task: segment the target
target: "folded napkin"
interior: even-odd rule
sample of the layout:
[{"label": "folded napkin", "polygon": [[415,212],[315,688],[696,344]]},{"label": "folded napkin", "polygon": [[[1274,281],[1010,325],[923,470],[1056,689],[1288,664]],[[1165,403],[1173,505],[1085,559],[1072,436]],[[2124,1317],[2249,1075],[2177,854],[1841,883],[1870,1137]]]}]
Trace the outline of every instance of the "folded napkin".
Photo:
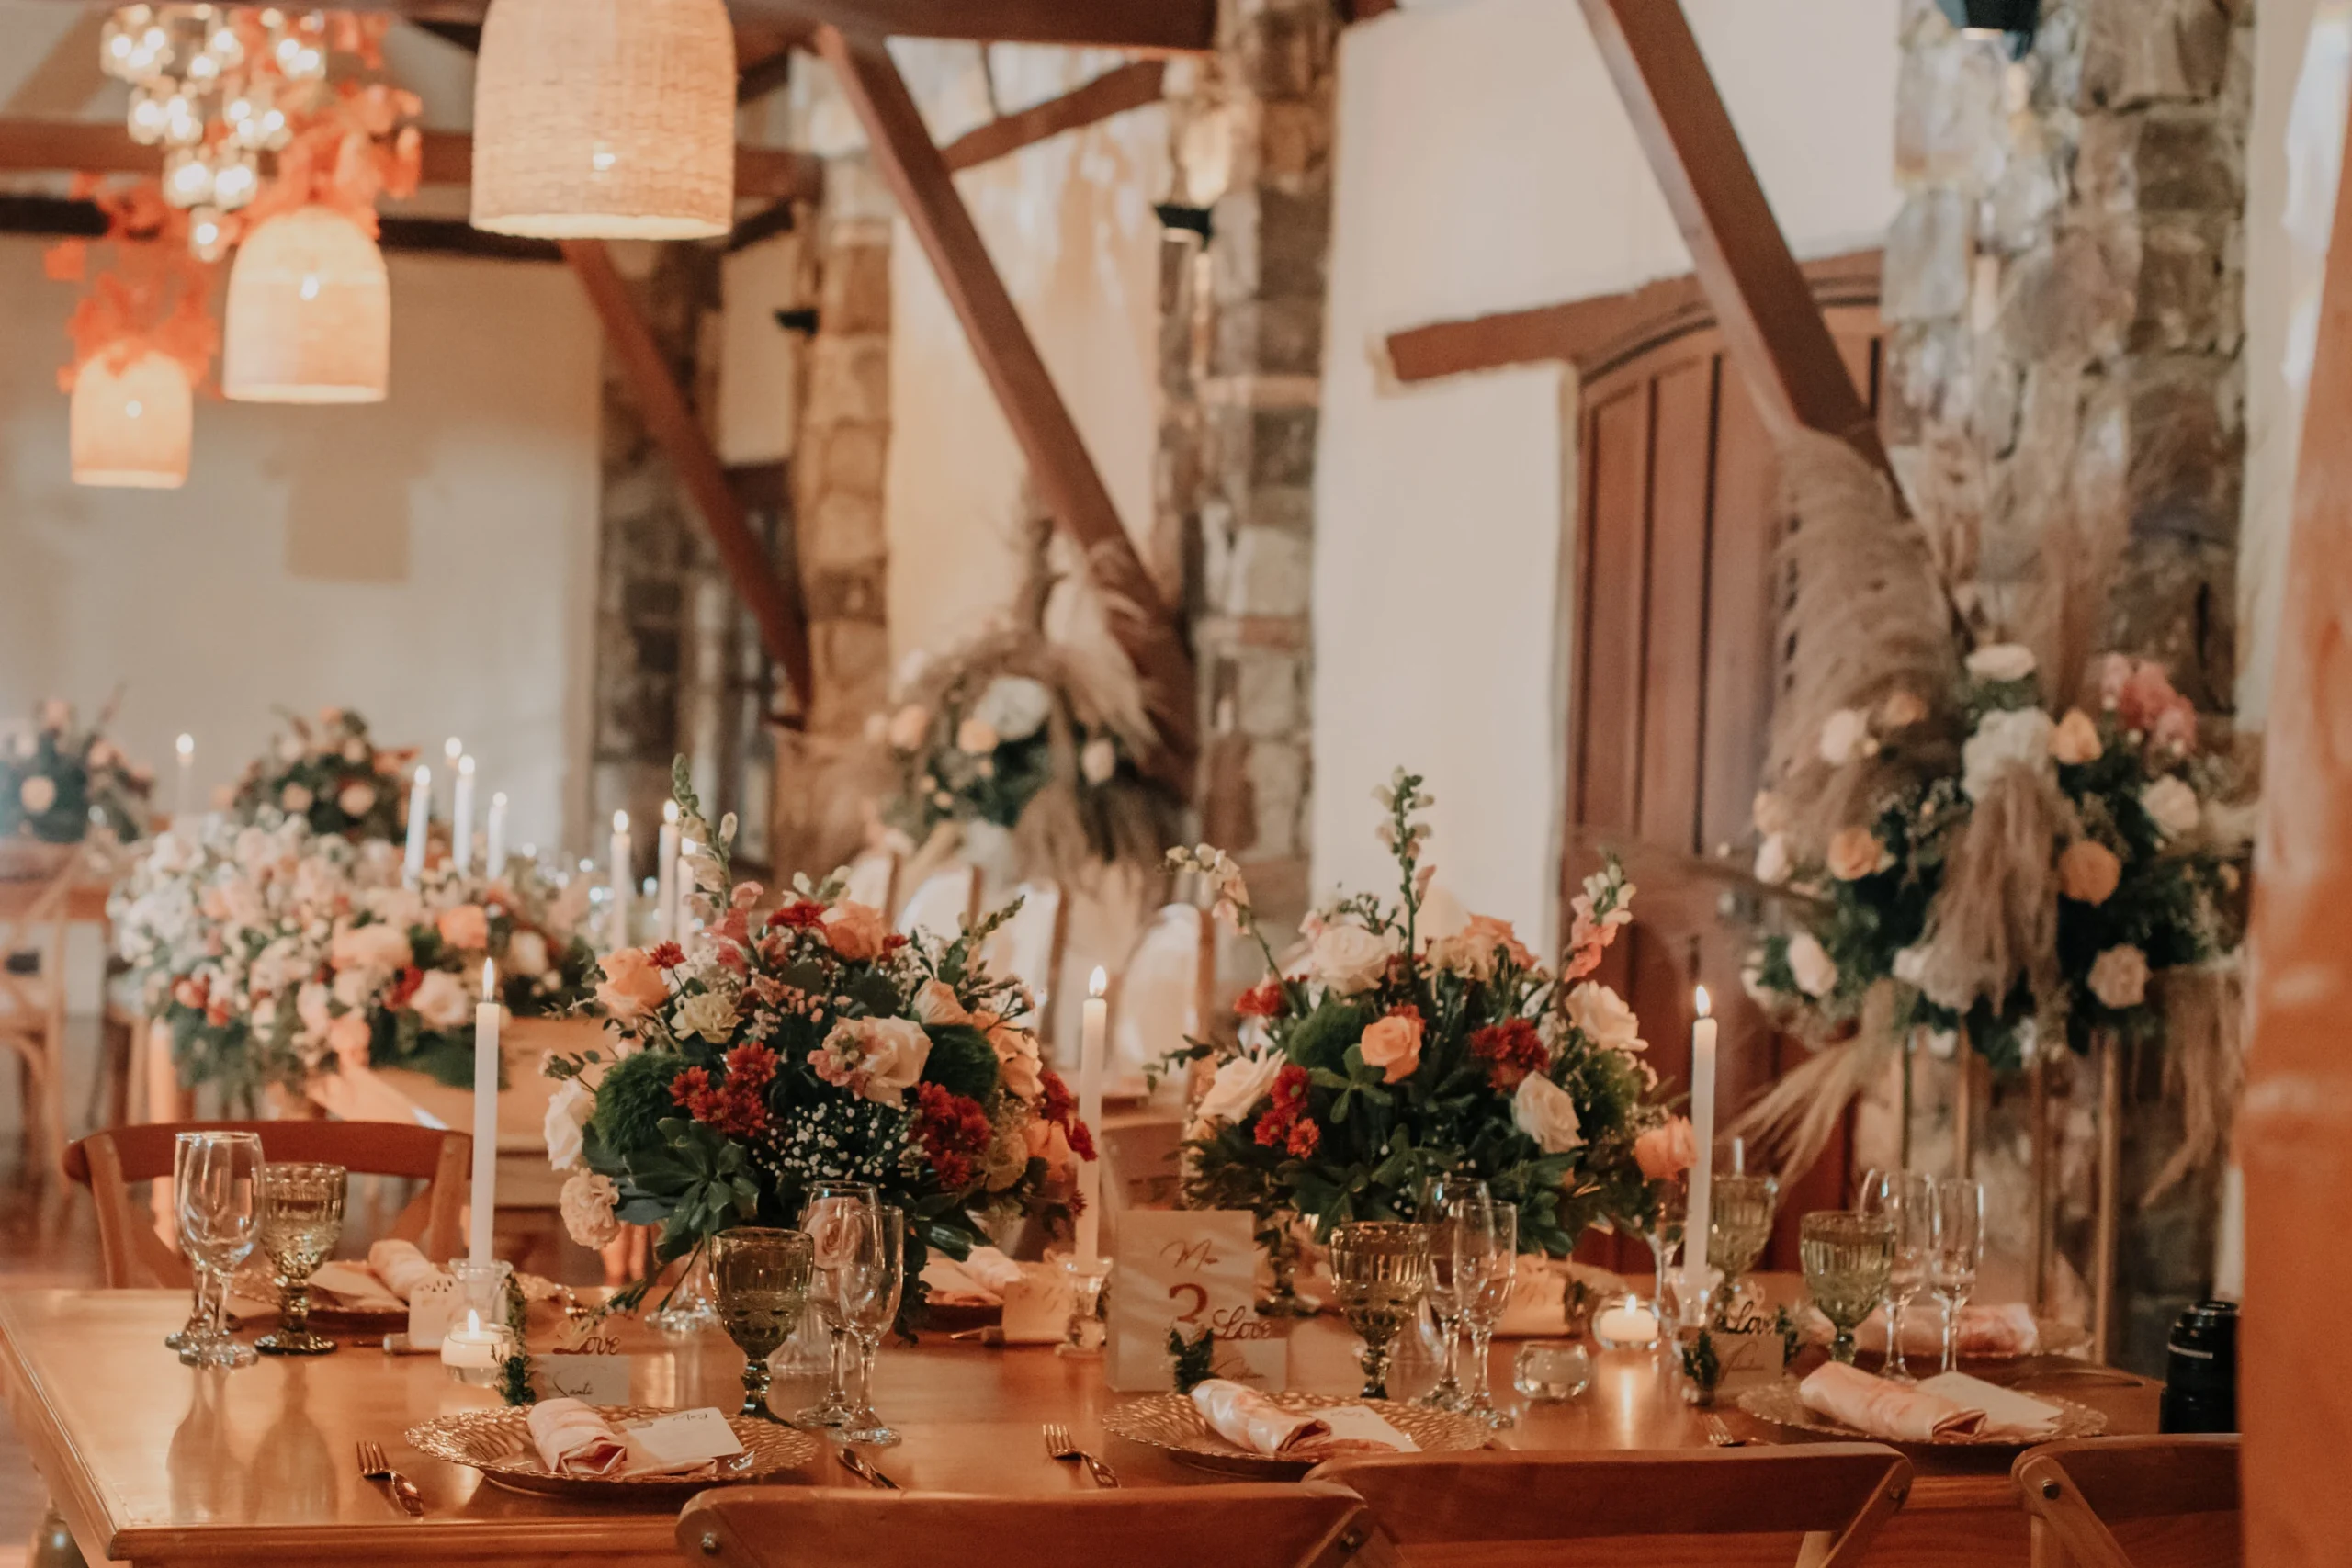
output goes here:
[{"label": "folded napkin", "polygon": [[1918,1385],[1899,1384],[1832,1360],[1818,1368],[1800,1383],[1799,1397],[1806,1408],[1842,1425],[1876,1437],[1900,1442],[1929,1443],[1946,1436],[1972,1436],[1984,1426],[1985,1413]]},{"label": "folded napkin", "polygon": [[1981,1430],[1985,1435],[2013,1438],[2021,1441],[2039,1441],[2055,1432],[2061,1415],[2056,1407],[2010,1389],[2000,1387],[1955,1371],[1923,1380],[1917,1387],[1984,1414]]},{"label": "folded napkin", "polygon": [[405,1304],[418,1287],[443,1277],[445,1270],[426,1258],[418,1247],[405,1240],[387,1239],[375,1242],[368,1250],[368,1267],[390,1292]]},{"label": "folded napkin", "polygon": [[1498,1338],[1557,1337],[1568,1331],[1567,1295],[1581,1286],[1589,1301],[1624,1292],[1626,1282],[1612,1272],[1567,1260],[1524,1255],[1519,1258],[1509,1301],[1494,1332]]},{"label": "folded napkin", "polygon": [[[688,1473],[710,1465],[715,1449],[707,1443],[696,1447],[689,1438],[674,1458],[667,1450],[672,1445],[651,1446],[635,1431],[616,1428],[595,1408],[575,1398],[559,1398],[535,1403],[526,1414],[526,1426],[541,1461],[550,1473],[583,1479],[613,1479]],[[717,1422],[718,1452],[741,1452],[718,1411],[708,1410],[662,1418],[661,1425]]]},{"label": "folded napkin", "polygon": [[398,1313],[405,1303],[386,1288],[382,1281],[364,1264],[344,1260],[331,1260],[318,1266],[309,1280],[313,1291],[331,1294],[338,1307],[350,1311],[378,1311]]},{"label": "folded napkin", "polygon": [[[1957,1354],[1967,1359],[2010,1359],[2033,1354],[2040,1348],[2039,1328],[2030,1306],[2019,1302],[1993,1305],[1968,1305],[1962,1310],[1957,1328]],[[1939,1355],[1942,1345],[1941,1311],[1931,1300],[1922,1299],[1905,1316],[1903,1345],[1906,1357]],[[1865,1349],[1883,1348],[1888,1339],[1886,1311],[1880,1307],[1857,1327],[1857,1341]],[[1808,1305],[1803,1314],[1802,1329],[1808,1343],[1827,1345],[1835,1330],[1816,1310]]]},{"label": "folded napkin", "polygon": [[1263,1393],[1225,1379],[1210,1379],[1195,1386],[1190,1397],[1212,1429],[1239,1447],[1268,1457],[1320,1458],[1345,1452],[1417,1451],[1414,1442],[1366,1405],[1330,1407],[1312,1416],[1284,1410]]},{"label": "folded napkin", "polygon": [[978,1246],[962,1261],[935,1254],[925,1265],[922,1274],[932,1302],[952,1305],[998,1305],[1003,1303],[1006,1292],[1024,1279],[1024,1268],[998,1248]]}]

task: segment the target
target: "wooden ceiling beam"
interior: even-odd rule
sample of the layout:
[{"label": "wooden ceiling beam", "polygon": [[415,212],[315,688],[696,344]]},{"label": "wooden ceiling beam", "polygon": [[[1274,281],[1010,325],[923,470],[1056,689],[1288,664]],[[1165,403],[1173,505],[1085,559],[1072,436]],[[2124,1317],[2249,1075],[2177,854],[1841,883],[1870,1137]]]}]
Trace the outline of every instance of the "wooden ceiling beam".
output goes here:
[{"label": "wooden ceiling beam", "polygon": [[932,140],[908,86],[881,41],[850,38],[830,27],[819,32],[818,48],[865,127],[874,162],[919,241],[1026,458],[1031,481],[1059,525],[1080,547],[1106,606],[1108,627],[1135,667],[1163,755],[1141,760],[1146,767],[1189,795],[1198,739],[1193,657],[1157,584],[1141,561],[1097,468],[954,183],[946,160]]},{"label": "wooden ceiling beam", "polygon": [[958,172],[1008,155],[1015,151],[1160,100],[1166,63],[1157,59],[1138,62],[1112,70],[1069,93],[978,127],[940,150],[949,170]]},{"label": "wooden ceiling beam", "polygon": [[[388,253],[434,254],[488,260],[559,263],[565,259],[554,243],[498,235],[476,230],[461,220],[387,215],[379,220],[379,245]],[[105,236],[109,227],[105,213],[93,202],[47,196],[0,195],[0,233],[58,238]]]},{"label": "wooden ceiling beam", "polygon": [[1722,328],[1730,356],[1744,374],[1760,417],[1776,436],[1799,426],[1845,438],[1885,470],[1888,463],[1867,403],[1856,389],[1727,114],[1679,0],[1579,0],[1597,45],[1694,263],[1695,275]]}]

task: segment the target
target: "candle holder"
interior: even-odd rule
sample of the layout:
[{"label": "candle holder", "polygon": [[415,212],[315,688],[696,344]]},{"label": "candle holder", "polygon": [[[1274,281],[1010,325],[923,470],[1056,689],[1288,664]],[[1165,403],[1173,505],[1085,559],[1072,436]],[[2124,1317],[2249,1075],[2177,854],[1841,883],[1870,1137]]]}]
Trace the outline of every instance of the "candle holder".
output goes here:
[{"label": "candle holder", "polygon": [[1647,1299],[1631,1292],[1606,1297],[1594,1306],[1589,1329],[1594,1341],[1604,1350],[1649,1349],[1657,1344],[1661,1336],[1663,1318],[1658,1307]]},{"label": "candle holder", "polygon": [[1084,1260],[1066,1256],[1060,1263],[1070,1290],[1070,1304],[1064,1341],[1055,1348],[1064,1357],[1091,1359],[1101,1358],[1107,1339],[1107,1287],[1112,1267],[1107,1258]]},{"label": "candle holder", "polygon": [[513,1269],[510,1263],[495,1259],[482,1262],[455,1261],[448,1266],[458,1285],[454,1324],[442,1340],[440,1357],[452,1380],[470,1387],[492,1387],[499,1382],[504,1361],[519,1348],[506,1321],[506,1294]]},{"label": "candle holder", "polygon": [[647,1324],[664,1337],[679,1338],[722,1327],[714,1292],[707,1248],[696,1251],[661,1309],[648,1315]]}]

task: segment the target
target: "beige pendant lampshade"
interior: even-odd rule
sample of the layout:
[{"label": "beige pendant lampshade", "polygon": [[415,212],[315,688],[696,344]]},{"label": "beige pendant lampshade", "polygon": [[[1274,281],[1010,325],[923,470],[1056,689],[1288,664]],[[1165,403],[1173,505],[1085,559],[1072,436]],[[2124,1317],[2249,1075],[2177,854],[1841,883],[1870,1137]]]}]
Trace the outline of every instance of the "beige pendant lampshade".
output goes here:
[{"label": "beige pendant lampshade", "polygon": [[230,276],[224,331],[222,385],[226,397],[242,401],[292,403],[379,402],[386,397],[390,353],[390,295],[386,267],[377,243],[347,218],[326,207],[309,206],[269,219],[249,233],[237,254]]},{"label": "beige pendant lampshade", "polygon": [[722,0],[492,0],[483,25],[475,88],[470,222],[491,232],[553,239],[604,238],[684,239],[722,235],[732,227],[736,73],[732,29]]},{"label": "beige pendant lampshade", "polygon": [[85,486],[166,489],[180,487],[188,471],[192,432],[192,393],[187,373],[178,360],[149,349],[117,369],[103,355],[84,365],[76,377],[70,412],[70,449],[74,481]]}]

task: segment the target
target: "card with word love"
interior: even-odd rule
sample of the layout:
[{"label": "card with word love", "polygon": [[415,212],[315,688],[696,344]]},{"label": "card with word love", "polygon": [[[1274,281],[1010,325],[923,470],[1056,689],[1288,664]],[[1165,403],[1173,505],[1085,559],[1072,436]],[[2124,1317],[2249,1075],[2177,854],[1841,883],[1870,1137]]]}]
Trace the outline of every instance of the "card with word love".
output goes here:
[{"label": "card with word love", "polygon": [[1193,1338],[1204,1329],[1215,1334],[1213,1368],[1216,1375],[1268,1390],[1281,1390],[1286,1382],[1286,1341],[1255,1312],[1257,1250],[1254,1215],[1240,1211],[1130,1211],[1121,1215],[1108,1303],[1109,1387],[1121,1392],[1165,1392],[1173,1386],[1173,1361],[1169,1341],[1172,1331]]}]

